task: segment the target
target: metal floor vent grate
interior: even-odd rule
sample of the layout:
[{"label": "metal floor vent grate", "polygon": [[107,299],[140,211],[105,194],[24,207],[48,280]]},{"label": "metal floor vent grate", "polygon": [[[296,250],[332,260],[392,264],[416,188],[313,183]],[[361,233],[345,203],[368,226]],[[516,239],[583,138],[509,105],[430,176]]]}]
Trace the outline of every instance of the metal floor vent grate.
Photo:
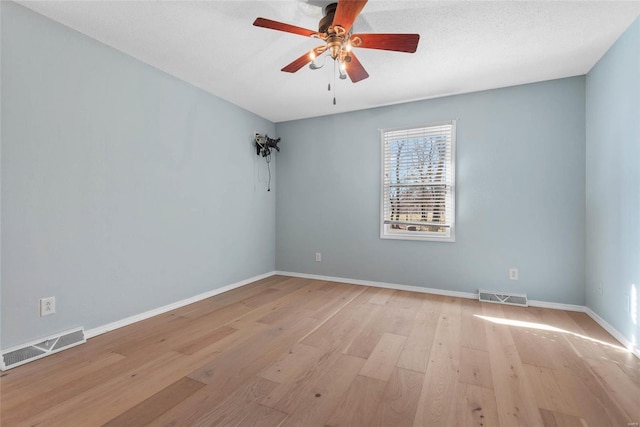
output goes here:
[{"label": "metal floor vent grate", "polygon": [[36,342],[3,351],[0,366],[0,370],[4,371],[44,357],[86,342],[83,329],[79,328],[61,333]]},{"label": "metal floor vent grate", "polygon": [[495,303],[512,305],[528,307],[528,303],[526,294],[516,294],[500,292],[492,291],[479,290],[479,301],[484,302],[490,302]]}]

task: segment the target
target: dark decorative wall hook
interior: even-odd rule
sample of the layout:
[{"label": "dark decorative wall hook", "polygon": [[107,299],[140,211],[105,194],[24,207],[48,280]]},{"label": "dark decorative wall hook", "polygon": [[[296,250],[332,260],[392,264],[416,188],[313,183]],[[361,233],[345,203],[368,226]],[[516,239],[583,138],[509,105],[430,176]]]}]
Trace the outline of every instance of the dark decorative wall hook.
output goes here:
[{"label": "dark decorative wall hook", "polygon": [[269,175],[268,187],[268,191],[270,191],[271,172],[270,173],[271,150],[274,149],[279,152],[280,150],[277,144],[280,142],[280,138],[274,139],[269,137],[265,134],[264,136],[256,133],[254,139],[255,144],[256,148],[256,154],[265,158],[268,167]]}]

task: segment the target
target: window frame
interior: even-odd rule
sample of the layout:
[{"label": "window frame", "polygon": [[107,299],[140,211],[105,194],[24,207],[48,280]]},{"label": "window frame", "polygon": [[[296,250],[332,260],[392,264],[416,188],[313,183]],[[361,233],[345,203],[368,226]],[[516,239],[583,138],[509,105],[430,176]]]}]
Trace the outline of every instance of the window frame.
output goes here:
[{"label": "window frame", "polygon": [[[447,242],[452,243],[456,241],[455,236],[456,216],[455,212],[456,200],[456,139],[457,125],[456,120],[448,120],[416,126],[405,126],[401,127],[380,129],[380,152],[381,156],[380,163],[380,238],[384,239]],[[420,129],[427,129],[431,127],[445,126],[446,125],[451,125],[451,162],[450,166],[451,174],[451,179],[449,184],[450,190],[450,223],[448,236],[443,233],[423,231],[389,231],[389,224],[385,224],[385,133],[392,132]]]}]

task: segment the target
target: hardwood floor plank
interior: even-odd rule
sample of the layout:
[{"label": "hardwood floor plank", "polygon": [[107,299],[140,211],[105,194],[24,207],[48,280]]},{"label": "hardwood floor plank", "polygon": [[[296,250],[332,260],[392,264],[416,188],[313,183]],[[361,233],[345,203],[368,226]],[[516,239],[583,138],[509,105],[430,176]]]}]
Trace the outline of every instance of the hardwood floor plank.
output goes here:
[{"label": "hardwood floor plank", "polygon": [[261,371],[258,375],[261,377],[281,384],[292,380],[297,376],[318,357],[318,352],[316,348],[299,343],[297,343],[279,360],[274,364]]},{"label": "hardwood floor plank", "polygon": [[[250,322],[262,322],[262,319],[284,309],[298,309],[298,303],[302,302],[312,287],[314,286],[309,284],[301,288],[299,287],[293,288],[288,292],[281,289],[270,289],[279,293],[274,298],[270,298],[265,304],[255,307],[237,318],[228,325],[236,328],[238,323],[243,324]],[[269,324],[274,322],[265,322]],[[245,305],[243,300],[242,304]]]},{"label": "hardwood floor plank", "polygon": [[275,289],[290,290],[298,290],[312,285],[318,281],[311,279],[292,277],[280,276],[276,275],[272,277],[273,281],[270,283],[270,287]]},{"label": "hardwood floor plank", "polygon": [[[136,369],[118,374],[110,379],[80,394],[74,396],[36,415],[30,416],[25,420],[29,425],[58,426],[65,427],[73,425],[102,425],[118,415],[124,412],[168,386],[182,376],[179,371],[167,370],[166,366],[179,359],[187,357],[174,352],[169,352],[140,365]],[[102,409],[98,411],[91,411],[87,410],[79,412],[76,408],[90,408],[98,406]],[[105,405],[99,405],[100,402],[109,402]]]},{"label": "hardwood floor plank", "polygon": [[584,419],[578,417],[557,412],[550,411],[545,409],[540,409],[540,413],[545,427],[588,427]]},{"label": "hardwood floor plank", "polygon": [[[3,382],[0,388],[0,396],[2,396],[2,404],[0,408],[6,411],[21,413],[30,412],[34,414],[41,410],[45,410],[49,406],[62,401],[65,396],[69,396],[92,387],[85,379],[89,376],[95,376],[102,372],[120,368],[119,363],[126,357],[115,353],[100,354],[93,360],[84,361],[73,366],[63,366],[57,371],[51,371],[44,373],[41,379],[36,379],[28,376],[21,382],[15,382],[8,384]],[[37,380],[42,386],[33,387]],[[15,369],[10,373],[16,373]]]},{"label": "hardwood floor plank", "polygon": [[369,300],[370,303],[375,304],[382,305],[386,304],[395,291],[390,289],[383,289],[385,288],[377,290],[377,291]]},{"label": "hardwood floor plank", "polygon": [[489,356],[489,352],[468,348],[465,346],[461,346],[460,351],[460,364],[459,381],[468,384],[476,385],[484,388],[493,389],[493,383],[490,360]]},{"label": "hardwood floor plank", "polygon": [[253,403],[244,407],[245,416],[234,426],[251,427],[271,427],[280,426],[287,417],[287,414],[283,413],[271,408],[255,403]]},{"label": "hardwood floor plank", "polygon": [[461,341],[465,347],[472,349],[484,351],[488,350],[487,345],[486,334],[484,322],[478,315],[482,315],[482,309],[480,304],[475,300],[463,299],[461,302]]},{"label": "hardwood floor plank", "polygon": [[302,304],[300,308],[307,309],[314,311],[313,317],[320,320],[324,320],[330,318],[336,313],[336,309],[347,305],[352,301],[358,301],[359,298],[368,298],[368,294],[372,292],[371,288],[356,286],[356,287],[338,283],[330,282],[324,282],[324,288],[319,289],[317,293],[317,298],[309,299]]},{"label": "hardwood floor plank", "polygon": [[562,369],[562,359],[557,352],[557,346],[559,341],[564,340],[559,332],[513,327],[511,331],[512,338],[515,344],[522,363],[526,364],[554,369]]},{"label": "hardwood floor plank", "polygon": [[424,301],[420,310],[417,314],[412,328],[397,363],[398,367],[425,373],[427,369],[429,358],[435,335],[436,328],[440,315],[442,307],[442,298],[438,296],[428,296]]},{"label": "hardwood floor plank", "polygon": [[255,295],[242,301],[243,304],[255,309],[276,300],[289,293],[291,291],[284,290],[282,289],[268,288]]},{"label": "hardwood floor plank", "polygon": [[[509,326],[486,321],[485,326],[488,346],[495,351],[490,352],[490,361],[500,426],[540,426],[542,422],[538,408],[535,402],[534,394],[528,381],[517,350],[510,331]],[[488,303],[482,303],[483,315],[499,319],[504,317],[500,306]]]},{"label": "hardwood floor plank", "polygon": [[540,414],[543,422],[543,426],[546,427],[559,427],[554,415],[553,412],[545,409],[539,409]]},{"label": "hardwood floor plank", "polygon": [[400,291],[396,291],[385,305],[386,310],[385,315],[386,321],[382,328],[384,332],[388,332],[397,335],[408,336],[413,328],[414,322],[418,312],[421,308],[424,301],[430,297],[424,294],[409,293]]},{"label": "hardwood floor plank", "polygon": [[[346,301],[331,313],[323,320],[306,336],[301,339],[301,343],[319,348],[329,348],[334,346],[336,342],[342,342],[354,332],[358,332],[362,328],[363,324],[367,324],[372,316],[379,310],[379,306],[374,305],[356,304],[351,304],[358,295],[354,295],[351,300]],[[349,344],[350,340],[345,344]]]},{"label": "hardwood floor plank", "polygon": [[[111,351],[128,356],[138,353],[145,354],[151,351],[162,351],[167,350],[184,345],[185,343],[199,339],[208,335],[212,329],[212,325],[223,325],[247,312],[251,309],[240,303],[218,309],[203,316],[192,318],[181,317],[173,319],[164,326],[148,332],[145,336],[134,336],[113,347]],[[178,333],[188,328],[192,332],[188,335]]]},{"label": "hardwood floor plank", "polygon": [[[114,377],[114,373],[129,372],[143,364],[144,360],[137,358],[127,358],[117,353],[114,358],[115,362],[98,366],[87,375],[74,378],[67,382],[54,393],[50,387],[37,387],[36,390],[43,390],[35,394],[16,393],[12,394],[16,399],[11,400],[12,405],[5,404],[6,396],[11,396],[3,385],[0,395],[2,402],[1,421],[7,424],[11,425],[21,419],[26,419],[44,413],[59,405],[62,405],[65,401],[76,398],[90,392]],[[34,382],[29,381],[32,391]],[[17,399],[20,395],[21,399]]]},{"label": "hardwood floor plank", "polygon": [[203,365],[189,375],[189,377],[207,384],[214,383],[220,383],[225,384],[225,388],[220,388],[220,393],[234,384],[239,384],[251,372],[256,374],[270,364],[275,362],[278,356],[289,349],[297,340],[313,326],[314,322],[310,319],[300,319],[299,322],[286,329],[282,327],[275,327],[266,329],[227,352],[221,355],[211,362]]},{"label": "hardwood floor plank", "polygon": [[493,390],[470,384],[460,383],[457,389],[455,420],[455,424],[450,425],[467,426],[475,426],[479,427],[486,426],[500,426],[495,397]]},{"label": "hardwood floor plank", "polygon": [[408,336],[412,330],[415,319],[422,303],[424,296],[416,296],[411,299],[399,296],[394,290],[388,301],[383,305],[378,305],[379,309],[375,317],[365,325],[344,353],[363,358],[368,358],[382,336],[383,333],[388,332],[397,335]]},{"label": "hardwood floor plank", "polygon": [[601,361],[587,360],[586,362],[599,379],[612,399],[619,404],[633,422],[640,422],[640,390],[624,373],[617,364],[605,361]]},{"label": "hardwood floor plank", "polygon": [[582,417],[586,420],[589,425],[623,425],[632,421],[619,404],[606,389],[589,365],[586,360],[578,357],[575,351],[563,337],[557,344],[557,357],[561,358],[563,369],[554,371],[556,378],[560,386],[570,391],[580,405],[579,409]]},{"label": "hardwood floor plank", "polygon": [[556,379],[555,372],[551,369],[542,367],[523,364],[526,375],[533,390],[539,408],[555,412],[559,412],[572,415],[579,416],[580,413],[572,395],[566,392],[566,390],[562,390]]},{"label": "hardwood floor plank", "polygon": [[185,399],[201,388],[206,385],[186,377],[184,377],[151,396],[137,405],[119,415],[103,425],[105,427],[135,427],[148,424],[174,406],[178,405]]},{"label": "hardwood floor plank", "polygon": [[584,380],[577,377],[573,373],[561,371],[555,374],[558,383],[562,390],[566,390],[571,394],[579,405],[580,416],[585,419],[589,426],[603,427],[625,425],[629,422],[618,410],[612,412],[608,410],[598,396],[599,390],[589,389],[589,385],[585,384]]},{"label": "hardwood floor plank", "polygon": [[228,326],[222,326],[214,329],[204,336],[200,336],[174,344],[170,347],[175,351],[187,355],[191,355],[239,331]]},{"label": "hardwood floor plank", "polygon": [[305,343],[308,338],[319,346],[312,346],[317,349],[317,355],[309,366],[294,378],[279,386],[268,396],[263,400],[263,404],[286,413],[291,413],[297,406],[307,390],[316,380],[324,375],[339,358],[344,349],[361,329],[376,313],[379,307],[371,304],[356,304],[354,301],[353,305],[349,305],[344,308],[345,313],[332,321],[336,323],[330,324],[331,337],[328,341],[324,335],[327,331],[321,331],[322,337],[309,336],[300,342]]},{"label": "hardwood floor plank", "polygon": [[151,422],[149,426],[191,426],[203,419],[217,420],[209,425],[231,425],[239,423],[246,415],[244,411],[246,407],[255,403],[277,385],[269,380],[251,376],[246,381],[234,388],[232,392],[222,394],[218,392],[216,385],[206,385],[196,392]]},{"label": "hardwood floor plank", "polygon": [[409,370],[396,367],[389,381],[377,408],[371,420],[371,427],[386,426],[401,427],[412,426],[420,395],[424,378],[424,373]]},{"label": "hardwood floor plank", "polygon": [[291,415],[283,422],[282,426],[324,426],[326,421],[332,414],[334,410],[341,401],[362,367],[365,361],[362,359],[347,355],[341,354],[336,361],[325,374],[307,388],[301,400]]},{"label": "hardwood floor plank", "polygon": [[378,379],[384,381],[388,381],[394,370],[395,366],[407,338],[405,337],[388,333],[384,333],[360,372],[360,375]]},{"label": "hardwood floor plank", "polygon": [[460,349],[461,301],[456,298],[446,298],[437,326],[436,333],[433,344],[417,410],[414,421],[414,426],[439,425],[452,425],[455,416],[456,396],[458,384],[460,361]]},{"label": "hardwood floor plank", "polygon": [[329,419],[325,423],[325,425],[332,426],[368,426],[380,402],[387,383],[386,381],[358,375],[354,380]]},{"label": "hardwood floor plank", "polygon": [[[253,403],[257,404],[257,402],[266,396],[277,384],[273,382],[259,377],[254,380],[246,383],[227,398],[219,405],[197,418],[191,425],[195,427],[203,427],[219,425],[231,425],[240,424],[247,417],[246,407]],[[189,421],[191,420],[181,420],[181,422]]]}]

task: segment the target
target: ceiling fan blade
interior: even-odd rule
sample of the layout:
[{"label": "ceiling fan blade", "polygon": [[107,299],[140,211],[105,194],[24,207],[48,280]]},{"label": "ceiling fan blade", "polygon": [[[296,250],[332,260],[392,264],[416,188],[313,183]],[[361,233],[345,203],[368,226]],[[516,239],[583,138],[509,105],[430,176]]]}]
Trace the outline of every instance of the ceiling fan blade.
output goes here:
[{"label": "ceiling fan blade", "polygon": [[352,51],[348,54],[351,58],[351,61],[345,64],[346,73],[347,73],[353,83],[356,83],[361,80],[365,79],[369,77],[369,75]]},{"label": "ceiling fan blade", "polygon": [[412,53],[416,52],[420,36],[419,34],[353,34],[350,39],[352,43],[352,46],[360,48],[376,49]]},{"label": "ceiling fan blade", "polygon": [[254,26],[266,28],[300,35],[309,37],[318,33],[315,31],[280,22],[260,17],[255,20],[253,24]]},{"label": "ceiling fan blade", "polygon": [[307,64],[311,62],[315,56],[318,48],[315,48],[310,51],[304,54],[292,62],[281,69],[281,71],[285,72],[294,73],[296,72]]},{"label": "ceiling fan blade", "polygon": [[345,29],[346,32],[348,32],[359,14],[368,1],[366,0],[339,0],[333,19],[332,26],[338,25]]}]

